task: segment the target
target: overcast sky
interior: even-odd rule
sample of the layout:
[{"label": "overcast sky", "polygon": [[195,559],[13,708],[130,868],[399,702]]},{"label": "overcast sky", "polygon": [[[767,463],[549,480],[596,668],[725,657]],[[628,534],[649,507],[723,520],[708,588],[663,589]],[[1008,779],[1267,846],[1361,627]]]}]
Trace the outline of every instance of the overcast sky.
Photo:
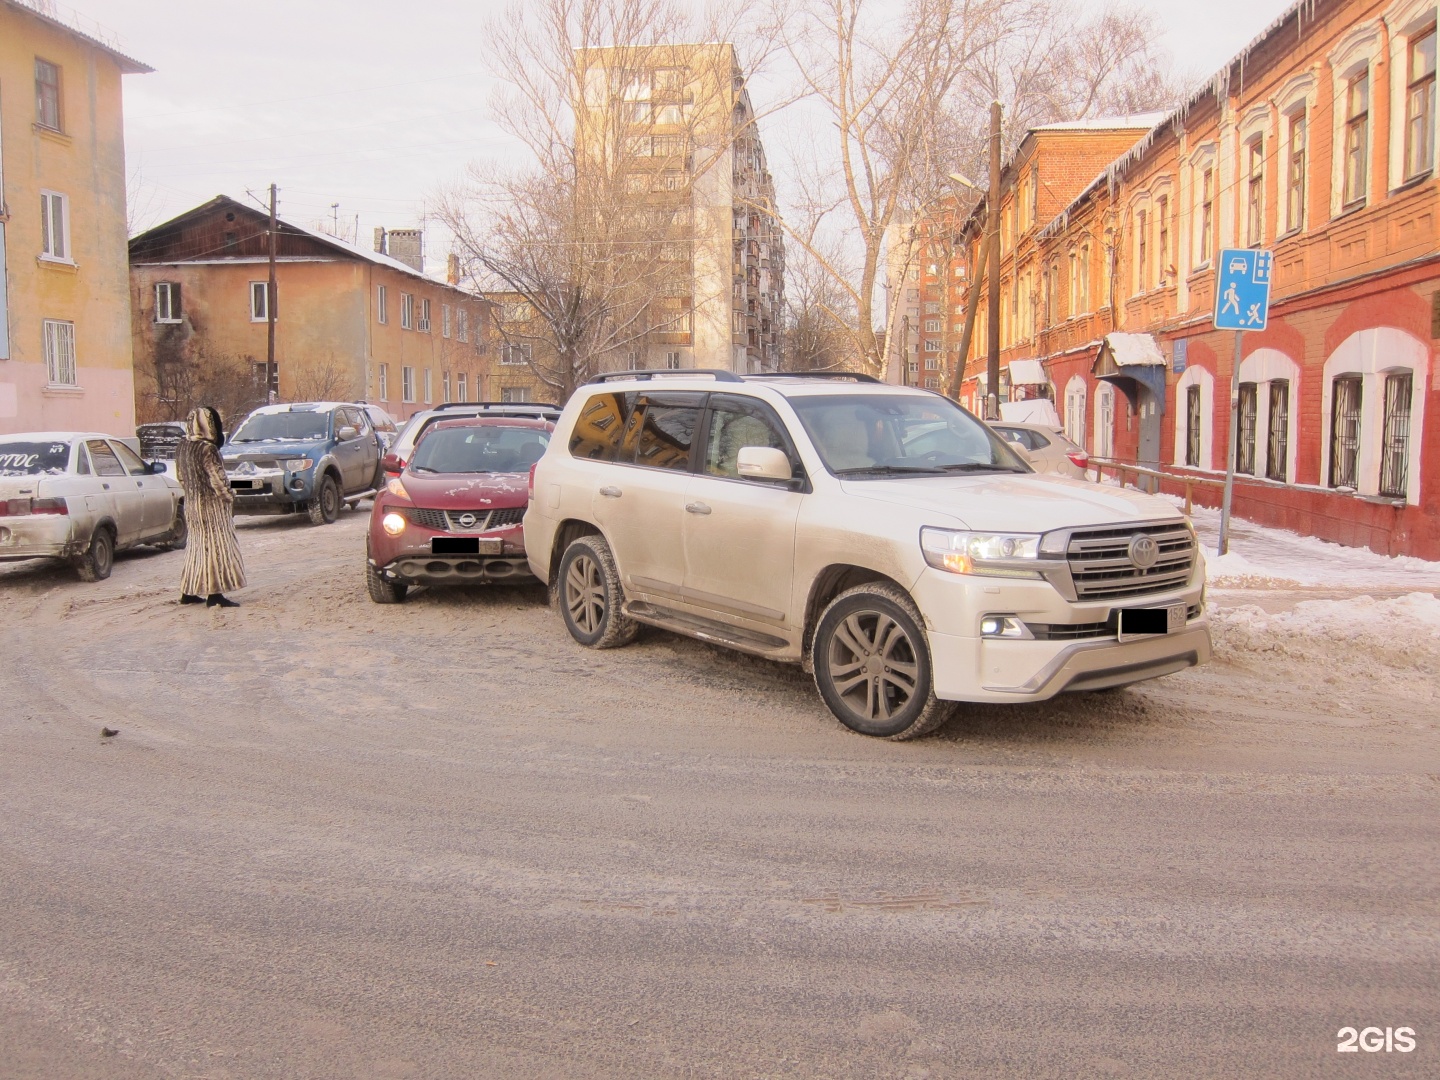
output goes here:
[{"label": "overcast sky", "polygon": [[[158,70],[125,78],[127,144],[134,228],[147,228],[220,193],[242,197],[277,182],[282,215],[308,224],[334,220],[353,229],[357,215],[363,243],[375,226],[410,227],[423,223],[425,204],[439,186],[460,177],[467,162],[506,153],[509,143],[487,118],[492,85],[484,70],[481,36],[485,21],[501,0],[427,0],[412,7],[389,0],[246,0],[245,4],[159,3],[154,0],[75,0],[75,6],[119,35],[126,52]],[[1138,0],[1167,26],[1166,44],[1181,70],[1206,74],[1220,66],[1286,8],[1288,0]],[[762,128],[776,172],[784,169],[783,133]],[[432,269],[445,254],[431,246]]]}]

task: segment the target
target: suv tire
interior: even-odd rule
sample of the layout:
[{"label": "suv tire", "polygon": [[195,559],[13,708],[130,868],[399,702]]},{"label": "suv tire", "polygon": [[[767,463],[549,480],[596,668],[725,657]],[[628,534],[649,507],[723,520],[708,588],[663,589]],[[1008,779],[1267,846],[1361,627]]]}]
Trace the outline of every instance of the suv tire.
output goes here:
[{"label": "suv tire", "polygon": [[101,526],[94,531],[91,542],[85,553],[75,558],[72,563],[80,579],[86,582],[95,582],[109,578],[112,569],[115,545],[114,534],[108,526]]},{"label": "suv tire", "polygon": [[557,596],[562,618],[573,638],[582,645],[598,649],[614,648],[632,643],[638,633],[639,624],[622,613],[623,592],[611,550],[602,536],[590,535],[578,538],[570,544],[561,558],[557,579]]},{"label": "suv tire", "polygon": [[898,740],[917,738],[938,728],[951,713],[951,705],[934,696],[931,659],[922,620],[910,596],[895,584],[872,582],[846,590],[827,604],[818,622],[811,653],[816,686],[829,709],[844,725],[861,734]]},{"label": "suv tire", "polygon": [[366,584],[370,599],[377,604],[395,604],[404,602],[408,589],[407,584],[388,581],[381,574],[377,568],[367,562],[366,567]]},{"label": "suv tire", "polygon": [[332,524],[338,519],[341,505],[341,499],[339,487],[334,477],[328,473],[323,476],[318,490],[305,506],[312,525]]}]

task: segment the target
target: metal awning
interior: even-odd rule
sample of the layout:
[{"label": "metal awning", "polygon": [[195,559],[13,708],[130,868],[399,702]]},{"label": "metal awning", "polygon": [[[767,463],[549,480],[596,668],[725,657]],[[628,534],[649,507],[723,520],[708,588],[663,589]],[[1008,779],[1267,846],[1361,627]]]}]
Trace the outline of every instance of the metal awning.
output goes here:
[{"label": "metal awning", "polygon": [[1102,341],[1092,368],[1092,375],[1117,387],[1135,404],[1139,405],[1139,386],[1144,385],[1156,399],[1160,416],[1164,414],[1166,393],[1166,360],[1153,335],[1139,334],[1111,333]]}]

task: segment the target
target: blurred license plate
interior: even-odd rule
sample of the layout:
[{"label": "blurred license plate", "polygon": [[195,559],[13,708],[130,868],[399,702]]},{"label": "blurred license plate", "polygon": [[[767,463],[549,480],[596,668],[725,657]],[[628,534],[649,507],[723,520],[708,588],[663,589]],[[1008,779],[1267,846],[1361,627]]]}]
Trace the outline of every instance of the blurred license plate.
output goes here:
[{"label": "blurred license plate", "polygon": [[1119,609],[1118,640],[1122,642],[1144,637],[1163,635],[1184,630],[1186,623],[1187,607],[1184,603],[1164,607]]},{"label": "blurred license plate", "polygon": [[432,538],[432,554],[460,555],[473,554],[499,555],[502,550],[502,541],[498,539],[484,539],[476,537],[445,537],[437,536]]}]

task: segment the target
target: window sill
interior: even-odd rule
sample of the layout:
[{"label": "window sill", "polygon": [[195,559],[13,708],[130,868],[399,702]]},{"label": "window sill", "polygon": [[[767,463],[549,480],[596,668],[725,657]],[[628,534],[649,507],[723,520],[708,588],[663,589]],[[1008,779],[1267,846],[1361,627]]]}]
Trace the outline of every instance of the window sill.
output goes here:
[{"label": "window sill", "polygon": [[36,257],[37,265],[43,268],[74,274],[78,273],[79,267],[74,261],[61,259],[41,255]]},{"label": "window sill", "polygon": [[32,124],[32,129],[37,135],[67,147],[73,144],[73,138],[62,131],[37,122]]},{"label": "window sill", "polygon": [[1402,194],[1414,188],[1422,186],[1434,176],[1434,169],[1428,169],[1413,177],[1409,178],[1388,193],[1392,196]]},{"label": "window sill", "polygon": [[1332,221],[1337,221],[1355,214],[1366,209],[1368,204],[1366,200],[1362,200],[1348,205],[1342,206],[1340,211],[1332,216]]},{"label": "window sill", "polygon": [[178,325],[182,323],[183,319],[155,319],[154,322],[157,325]]},{"label": "window sill", "polygon": [[71,396],[80,394],[84,392],[84,388],[78,385],[70,384],[46,384],[42,389],[42,394],[53,395]]},{"label": "window sill", "polygon": [[1303,226],[1298,226],[1278,235],[1274,240],[1277,245],[1280,243],[1299,236],[1303,231]]}]

